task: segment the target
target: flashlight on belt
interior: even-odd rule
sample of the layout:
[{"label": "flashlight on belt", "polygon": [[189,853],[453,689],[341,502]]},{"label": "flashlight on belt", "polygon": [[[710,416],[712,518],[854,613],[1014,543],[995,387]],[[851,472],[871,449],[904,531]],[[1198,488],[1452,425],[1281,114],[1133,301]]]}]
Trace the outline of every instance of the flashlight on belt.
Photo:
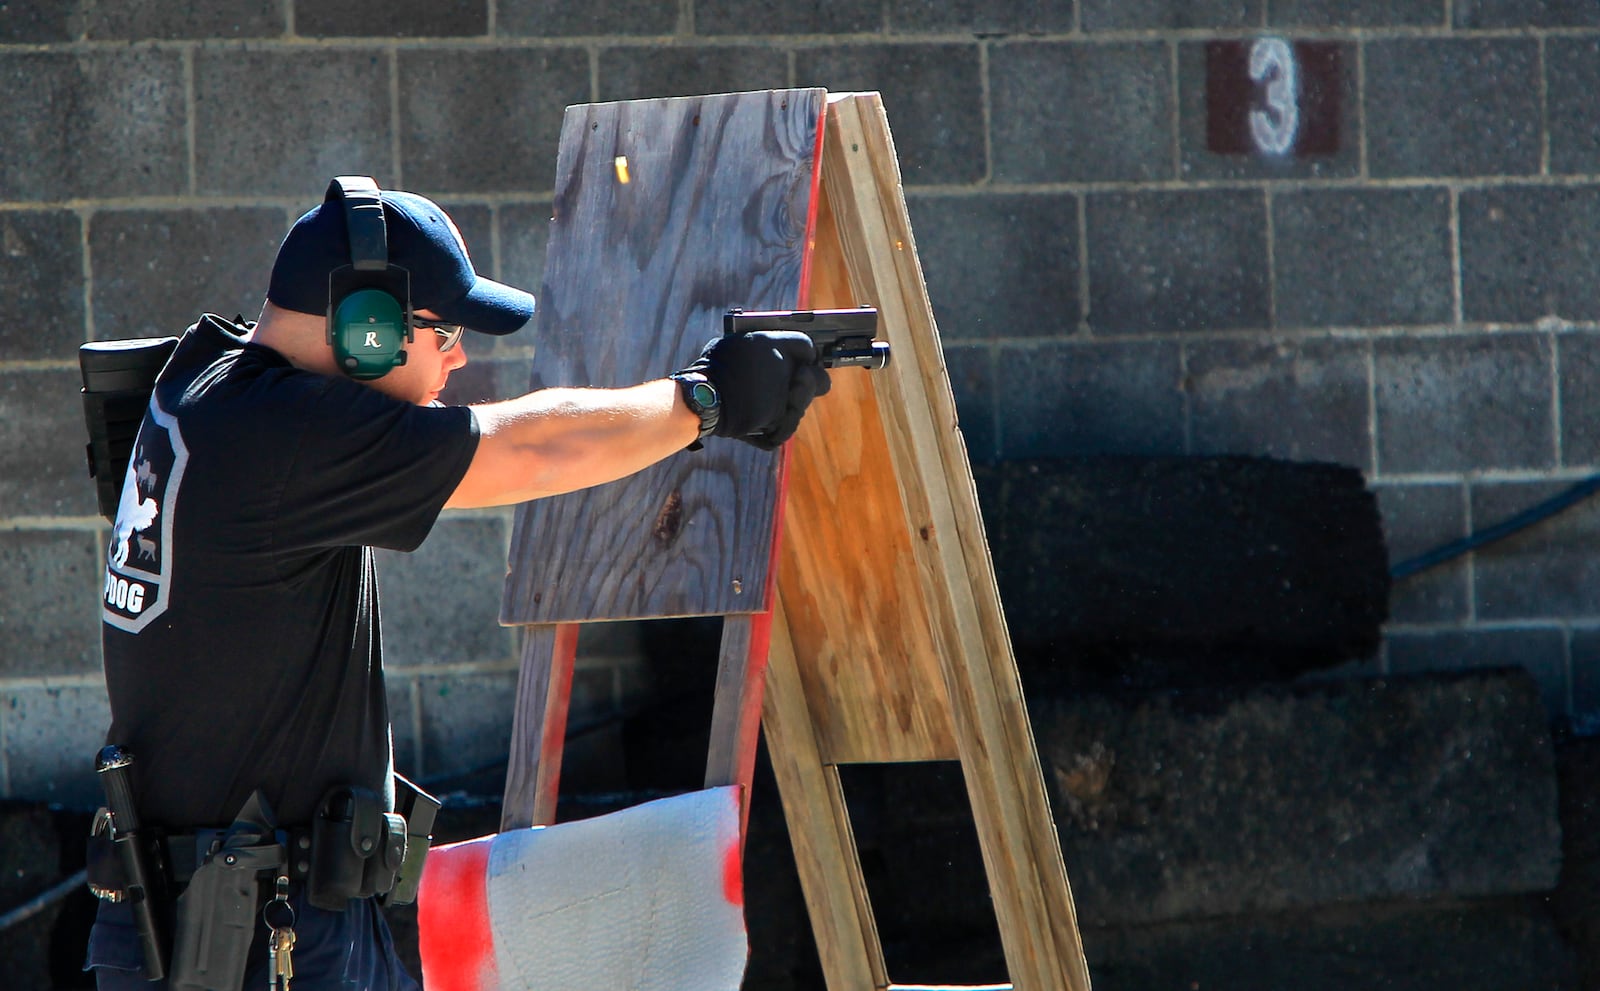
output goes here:
[{"label": "flashlight on belt", "polygon": [[133,755],[119,746],[109,744],[97,753],[95,768],[106,797],[111,819],[111,834],[115,850],[126,877],[125,901],[131,910],[143,952],[145,977],[152,982],[166,977],[166,958],[157,909],[163,891],[160,864],[150,864],[146,847],[140,836],[140,824],[134,803],[131,773]]}]

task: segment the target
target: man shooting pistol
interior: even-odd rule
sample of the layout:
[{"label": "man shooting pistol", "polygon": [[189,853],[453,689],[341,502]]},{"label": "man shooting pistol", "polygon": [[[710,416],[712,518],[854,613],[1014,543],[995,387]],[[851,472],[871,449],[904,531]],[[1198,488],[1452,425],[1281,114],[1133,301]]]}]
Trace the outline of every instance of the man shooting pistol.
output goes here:
[{"label": "man shooting pistol", "polygon": [[816,347],[821,367],[862,367],[870,370],[886,367],[890,357],[890,347],[887,342],[874,339],[877,327],[877,309],[870,307],[798,311],[745,311],[740,308],[732,308],[724,315],[724,336],[760,331],[794,331],[806,334]]}]

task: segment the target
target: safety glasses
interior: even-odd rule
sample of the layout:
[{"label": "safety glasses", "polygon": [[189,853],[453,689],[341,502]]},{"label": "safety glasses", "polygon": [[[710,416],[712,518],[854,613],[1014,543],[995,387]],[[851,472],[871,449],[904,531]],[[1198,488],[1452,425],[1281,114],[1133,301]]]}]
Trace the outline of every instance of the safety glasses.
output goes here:
[{"label": "safety glasses", "polygon": [[413,326],[420,329],[432,329],[439,336],[438,349],[441,354],[451,351],[460,341],[465,331],[465,327],[461,325],[444,323],[432,321],[421,318],[413,318]]}]

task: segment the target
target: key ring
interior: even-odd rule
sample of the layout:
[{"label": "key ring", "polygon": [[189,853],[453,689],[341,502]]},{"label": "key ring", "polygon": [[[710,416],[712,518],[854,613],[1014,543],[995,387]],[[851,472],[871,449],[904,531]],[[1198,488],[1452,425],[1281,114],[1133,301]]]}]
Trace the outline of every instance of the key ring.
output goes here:
[{"label": "key ring", "polygon": [[[269,930],[275,932],[285,929],[293,929],[296,918],[295,909],[288,903],[288,895],[289,877],[280,874],[275,881],[275,892],[273,898],[262,908],[262,920]],[[268,914],[276,905],[282,905],[283,909],[287,914],[287,921],[280,925],[274,923]]]}]

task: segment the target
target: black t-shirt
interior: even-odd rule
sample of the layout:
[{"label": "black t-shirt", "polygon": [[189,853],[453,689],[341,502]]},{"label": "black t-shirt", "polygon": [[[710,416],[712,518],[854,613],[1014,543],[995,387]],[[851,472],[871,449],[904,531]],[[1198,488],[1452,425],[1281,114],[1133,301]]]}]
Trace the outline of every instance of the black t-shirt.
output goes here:
[{"label": "black t-shirt", "polygon": [[466,407],[424,408],[398,401],[354,381],[296,369],[272,349],[243,341],[239,328],[208,314],[184,335],[161,376],[135,444],[108,553],[103,606],[103,656],[113,718],[107,740],[133,752],[139,811],[146,821],[175,827],[225,825],[259,786],[284,825],[307,824],[322,793],[334,784],[357,784],[392,797],[392,762],[372,546],[411,551],[422,541],[471,462],[478,440],[476,420]]}]

